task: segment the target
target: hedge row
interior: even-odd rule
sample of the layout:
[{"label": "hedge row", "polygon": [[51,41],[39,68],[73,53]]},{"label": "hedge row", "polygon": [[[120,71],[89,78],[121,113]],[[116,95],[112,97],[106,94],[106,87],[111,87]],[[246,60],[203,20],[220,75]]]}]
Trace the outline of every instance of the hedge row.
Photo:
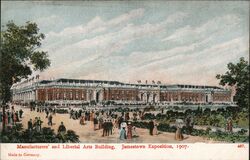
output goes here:
[{"label": "hedge row", "polygon": [[[249,136],[244,134],[247,132],[243,128],[242,130],[236,133],[231,133],[219,131],[219,130],[215,132],[211,132],[211,129],[208,128],[207,130],[195,129],[188,128],[184,126],[183,128],[182,126],[182,133],[185,134],[195,136],[201,136],[209,138],[220,141],[231,142],[235,143],[236,142],[249,142]],[[176,128],[175,126],[171,126],[168,124],[166,124],[160,123],[157,128],[159,131],[168,132],[172,132],[172,133],[176,132]],[[144,128],[148,129],[149,127],[149,123],[147,122],[133,122],[133,125],[136,127],[140,128]]]}]

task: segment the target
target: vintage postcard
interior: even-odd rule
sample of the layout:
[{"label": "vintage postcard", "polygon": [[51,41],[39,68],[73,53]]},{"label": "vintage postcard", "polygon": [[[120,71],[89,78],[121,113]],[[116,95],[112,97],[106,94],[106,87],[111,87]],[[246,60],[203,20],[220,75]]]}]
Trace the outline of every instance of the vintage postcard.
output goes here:
[{"label": "vintage postcard", "polygon": [[86,159],[90,160],[99,159],[134,159],[165,159],[182,159],[245,160],[249,159],[248,151],[249,147],[249,15],[249,1],[105,1],[99,1],[1,1],[1,34],[0,79],[0,129],[1,139],[0,157],[4,160],[47,160]]}]

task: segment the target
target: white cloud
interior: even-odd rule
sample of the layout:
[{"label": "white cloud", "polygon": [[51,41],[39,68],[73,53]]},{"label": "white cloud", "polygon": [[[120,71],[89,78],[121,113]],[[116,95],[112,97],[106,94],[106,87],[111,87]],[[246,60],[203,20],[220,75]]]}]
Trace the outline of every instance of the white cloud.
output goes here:
[{"label": "white cloud", "polygon": [[195,40],[200,40],[204,38],[205,38],[211,34],[222,33],[228,32],[229,31],[233,28],[240,24],[240,19],[238,16],[234,15],[226,15],[221,17],[216,17],[213,19],[205,23],[200,26],[193,26],[188,25],[182,28],[178,29],[171,35],[163,39],[162,41],[168,41],[181,42],[192,39]]},{"label": "white cloud", "polygon": [[[95,17],[86,24],[75,26],[68,27],[63,30],[60,32],[52,32],[52,31],[46,34],[46,38],[44,42],[45,49],[49,51],[54,52],[53,53],[52,57],[57,56],[59,56],[55,54],[61,54],[66,53],[65,50],[71,50],[72,48],[79,47],[79,41],[82,40],[82,45],[83,47],[85,43],[85,47],[88,48],[93,48],[94,46],[98,46],[101,44],[105,45],[105,41],[110,41],[110,37],[112,39],[113,34],[116,34],[111,31],[111,34],[108,33],[110,28],[123,27],[123,25],[130,22],[131,20],[142,17],[144,13],[144,9],[140,8],[141,9],[136,9],[124,14],[118,16],[111,19],[107,21],[101,20],[103,19],[99,16]],[[86,39],[85,35],[92,35],[93,38],[89,39]],[[98,37],[97,38],[99,32],[100,36]],[[79,51],[81,47],[77,50]]]},{"label": "white cloud", "polygon": [[91,21],[86,24],[70,27],[65,28],[64,30],[58,33],[54,32],[49,32],[47,35],[48,38],[62,37],[75,36],[73,35],[84,34],[97,33],[106,31],[108,27],[114,27],[119,25],[123,23],[126,23],[133,19],[139,18],[139,17],[143,16],[144,10],[145,9],[137,9],[116,17],[108,21],[103,21],[100,16],[98,16],[94,17]]},{"label": "white cloud", "polygon": [[[47,73],[45,77],[52,74],[58,77],[70,76],[67,78],[101,79],[127,81],[134,82],[139,79],[146,80],[160,80],[167,83],[215,84],[217,84],[214,76],[219,72],[223,72],[227,63],[241,56],[246,56],[247,46],[248,39],[241,37],[227,40],[226,38],[220,42],[212,43],[220,37],[224,37],[224,34],[229,34],[238,26],[239,20],[237,16],[229,15],[221,17],[217,17],[199,26],[186,26],[177,30],[171,35],[165,38],[163,41],[171,41],[175,44],[169,49],[158,51],[133,51],[130,55],[120,56],[116,54],[125,49],[136,40],[147,38],[154,38],[167,31],[168,27],[174,24],[182,22],[188,15],[182,12],[167,16],[165,20],[157,23],[133,24],[131,20],[142,17],[144,13],[144,9],[138,9],[116,17],[107,21],[103,21],[101,17],[97,16],[90,21],[84,26],[76,26],[64,29],[61,33],[50,33],[51,39],[57,39],[59,36],[61,41],[66,41],[69,37],[76,40],[75,42],[67,43],[59,48],[56,48],[51,56],[55,62],[54,66]],[[180,46],[177,42],[187,41],[192,39],[189,44]],[[95,33],[89,37],[84,37],[83,33]],[[224,24],[220,26],[219,22]],[[110,28],[115,30],[106,30]],[[222,67],[217,69],[214,67]]]},{"label": "white cloud", "polygon": [[[217,83],[215,75],[219,73],[224,73],[226,69],[226,64],[233,61],[237,61],[241,56],[248,57],[249,50],[248,45],[249,39],[244,37],[240,37],[229,41],[212,46],[201,51],[196,51],[191,54],[186,53],[192,50],[194,44],[183,47],[179,47],[169,50],[154,52],[135,53],[131,54],[131,64],[138,64],[139,68],[135,65],[131,67],[129,72],[135,73],[147,73],[153,77],[169,83],[180,83],[203,84],[212,84],[216,85]],[[150,76],[142,76],[138,74],[140,78],[141,77],[145,79],[145,77],[150,78]],[[172,81],[165,77],[167,77],[174,77]],[[153,61],[149,61],[151,55]],[[179,54],[178,51],[183,51]],[[157,57],[156,61],[153,60]],[[144,63],[146,62],[152,62],[150,63]]]},{"label": "white cloud", "polygon": [[[77,60],[79,58],[86,58],[93,62],[93,59],[88,56],[102,57],[106,57],[111,55],[125,48],[128,44],[137,39],[146,37],[150,37],[154,35],[161,34],[161,32],[167,29],[168,24],[175,22],[186,16],[184,13],[177,13],[167,17],[166,20],[155,24],[148,23],[139,25],[135,25],[131,23],[127,23],[127,25],[117,31],[109,32],[98,35],[92,38],[84,39],[78,42],[73,44],[69,44],[61,47],[55,51],[53,53],[52,57],[62,59],[66,56],[73,57]],[[93,20],[89,23],[99,23],[98,20]],[[116,18],[109,21],[110,22],[117,21]],[[117,16],[120,17],[125,17],[123,16]],[[133,13],[132,11],[128,13]]]}]

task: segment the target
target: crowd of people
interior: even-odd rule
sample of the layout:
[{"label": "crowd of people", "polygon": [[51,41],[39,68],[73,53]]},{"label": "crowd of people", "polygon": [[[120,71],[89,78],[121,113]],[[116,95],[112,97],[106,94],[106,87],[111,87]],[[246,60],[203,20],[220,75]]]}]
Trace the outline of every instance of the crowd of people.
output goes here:
[{"label": "crowd of people", "polygon": [[[88,109],[81,109],[77,108],[71,109],[69,108],[67,112],[69,113],[69,119],[80,121],[79,122],[80,125],[93,124],[93,131],[101,131],[100,137],[107,137],[115,134],[120,140],[132,139],[133,137],[137,137],[139,136],[136,131],[136,127],[132,125],[134,121],[144,121],[143,118],[144,114],[145,114],[143,110],[131,110],[125,111],[127,110],[118,111],[120,110],[94,108]],[[44,113],[47,120],[47,122],[43,122],[44,118],[40,116],[35,118],[28,121],[28,130],[40,132],[44,123],[46,123],[50,126],[56,125],[53,122],[53,117],[56,116],[57,109],[50,107],[30,107],[30,111],[33,112]],[[24,112],[22,109],[16,110],[14,106],[10,107],[7,107],[6,111],[4,115],[0,111],[0,121],[8,125],[14,125],[18,122],[20,122],[23,117]],[[153,119],[154,120],[147,120],[148,124],[149,135],[153,136],[159,134],[158,129],[158,125],[157,121]],[[182,131],[182,125],[178,124],[177,123],[176,128],[175,140],[183,140],[184,138]],[[188,117],[185,121],[185,126],[187,130],[185,131],[192,133],[193,123],[191,117]],[[225,130],[232,133],[232,119],[229,118],[226,126]],[[65,126],[62,121],[58,128],[58,133],[64,133],[67,131]],[[160,111],[163,112],[163,110]]]},{"label": "crowd of people", "polygon": [[13,105],[11,108],[8,106],[6,107],[7,111],[3,114],[4,113],[0,112],[0,122],[6,123],[4,124],[7,126],[15,125],[16,123],[21,121],[23,114],[23,110],[21,109],[17,111],[17,109],[16,111]]},{"label": "crowd of people", "polygon": [[[94,131],[102,130],[102,134],[99,136],[105,137],[116,134],[119,139],[122,140],[131,139],[139,136],[136,131],[136,127],[132,125],[132,121],[138,120],[142,119],[144,112],[140,111],[135,111],[130,114],[130,112],[112,110],[112,109],[108,110],[94,109],[69,109],[68,111],[69,115],[69,119],[79,120],[80,125],[85,125],[92,122]],[[14,124],[17,122],[19,122],[23,115],[23,110],[21,109],[18,111],[15,110],[14,106],[12,106],[11,109],[6,111],[6,116],[1,116],[6,118],[0,118],[4,123],[9,124]],[[30,111],[32,112],[45,113],[45,117],[48,121],[47,122],[48,126],[53,126],[53,118],[56,114],[56,108],[48,107],[38,107],[30,106]],[[32,118],[27,122],[28,130],[33,131],[40,132],[44,123],[41,119],[41,116],[33,119]],[[158,134],[156,121],[150,121],[149,134],[151,135],[156,135]],[[62,121],[57,131],[61,133],[66,133],[66,128]]]},{"label": "crowd of people", "polygon": [[[71,118],[75,120],[80,119],[80,124],[82,125],[86,124],[85,122],[89,121],[94,124],[93,125],[93,131],[102,130],[102,135],[100,136],[104,137],[109,136],[114,134],[118,134],[120,140],[131,139],[134,137],[138,137],[139,136],[136,131],[136,127],[134,126],[133,125],[132,121],[139,120],[143,117],[143,113],[145,113],[141,111],[135,112],[129,113],[131,112],[122,112],[111,110],[76,110],[70,109],[69,114],[69,118]],[[158,131],[157,128],[158,124],[155,120],[149,122],[149,134],[153,136],[154,135],[158,135]]]},{"label": "crowd of people", "polygon": [[[115,134],[117,134],[121,140],[130,139],[132,139],[132,137],[138,137],[138,135],[136,131],[136,127],[132,125],[131,120],[140,119],[141,113],[143,112],[134,113],[133,115],[133,119],[129,114],[129,112],[121,112],[110,110],[99,110],[91,109],[93,110],[73,109],[69,109],[69,119],[78,120],[79,120],[80,125],[85,125],[88,123],[92,123],[93,125],[93,131],[102,130],[102,132],[101,136],[104,137],[109,136]],[[40,113],[45,113],[48,120],[48,126],[52,126],[53,124],[52,120],[54,115],[56,114],[56,109],[48,108],[34,107],[30,107],[30,111],[36,111]],[[28,122],[28,129],[30,130],[41,131],[42,126],[43,122],[40,117],[35,117],[34,122],[31,118]],[[63,123],[62,121],[61,124],[58,129],[58,133],[62,133],[66,132],[66,128]],[[157,128],[154,122],[153,125],[153,129]],[[154,134],[157,134],[157,131],[154,131]]]},{"label": "crowd of people", "polygon": [[31,131],[36,130],[34,131],[40,132],[42,129],[42,124],[43,122],[40,117],[35,117],[34,121],[33,122],[31,118],[28,122],[28,130]]},{"label": "crowd of people", "polygon": [[[53,120],[52,122],[53,118],[53,115],[56,115],[56,109],[49,108],[35,107],[37,108],[33,107],[30,107],[30,110],[31,112],[36,111],[40,113],[45,113],[45,118],[48,119],[48,123],[47,121],[48,126],[50,126],[54,125]],[[33,131],[37,132],[41,132],[42,128],[43,120],[42,122],[41,117],[35,117],[35,119],[34,120],[30,119],[28,122],[28,129],[30,132]],[[57,130],[58,134],[64,135],[66,132],[67,131],[65,126],[62,121]]]}]

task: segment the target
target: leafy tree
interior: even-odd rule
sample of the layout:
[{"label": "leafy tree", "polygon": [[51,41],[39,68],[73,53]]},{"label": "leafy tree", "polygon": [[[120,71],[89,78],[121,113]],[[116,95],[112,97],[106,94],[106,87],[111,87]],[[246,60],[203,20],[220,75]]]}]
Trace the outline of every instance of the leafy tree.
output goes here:
[{"label": "leafy tree", "polygon": [[210,115],[211,111],[211,109],[209,108],[207,108],[203,111],[204,115]]},{"label": "leafy tree", "polygon": [[79,143],[80,141],[79,140],[79,136],[75,133],[76,132],[72,130],[68,130],[65,136],[66,138],[66,142],[75,143]]},{"label": "leafy tree", "polygon": [[[5,104],[10,100],[11,94],[10,90],[12,85],[17,82],[24,78],[28,78],[28,76],[32,74],[32,70],[38,70],[42,71],[50,66],[50,61],[46,52],[39,50],[41,46],[41,42],[45,37],[43,33],[39,33],[39,29],[36,23],[28,22],[23,26],[18,26],[13,22],[9,22],[1,29],[1,43],[0,66],[0,99],[2,103],[3,109],[3,113],[5,113]],[[3,129],[5,129],[4,122],[3,124]]]},{"label": "leafy tree", "polygon": [[236,88],[236,92],[235,99],[240,107],[246,109],[244,110],[249,111],[249,86],[250,88],[249,77],[250,79],[249,73],[250,67],[247,61],[242,57],[241,57],[239,62],[236,64],[230,63],[227,65],[228,69],[228,71],[223,75],[218,74],[215,78],[220,79],[220,85],[226,86],[224,85],[235,86]]},{"label": "leafy tree", "polygon": [[23,130],[23,126],[20,122],[20,124],[15,125],[6,129],[6,132],[2,133],[0,133],[1,139],[0,137],[0,142],[5,143],[79,143],[79,137],[74,131],[70,130],[69,129],[65,135],[56,134],[53,129],[52,129],[48,127],[43,127],[41,131],[31,130],[33,131],[27,130],[29,129]]}]

